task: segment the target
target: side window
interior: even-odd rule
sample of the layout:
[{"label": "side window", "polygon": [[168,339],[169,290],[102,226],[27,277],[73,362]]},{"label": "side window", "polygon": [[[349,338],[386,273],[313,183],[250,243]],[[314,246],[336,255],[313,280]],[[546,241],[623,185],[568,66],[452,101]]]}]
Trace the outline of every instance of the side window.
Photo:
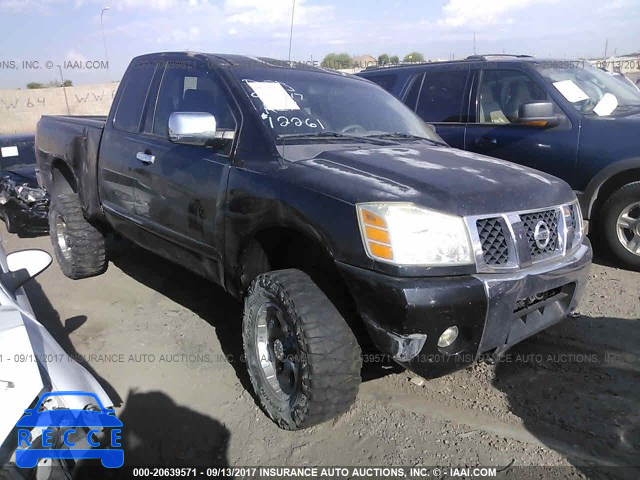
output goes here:
[{"label": "side window", "polygon": [[159,85],[164,73],[165,65],[161,63],[159,63],[152,81],[150,90],[149,91],[143,113],[143,118],[142,131],[148,134],[152,132],[158,93]]},{"label": "side window", "polygon": [[423,81],[425,74],[423,73],[414,77],[412,81],[411,85],[405,97],[404,102],[408,107],[415,111],[419,94],[422,87]]},{"label": "side window", "polygon": [[435,70],[433,71],[427,71],[417,104],[416,112],[425,122],[444,122],[459,123],[463,121],[463,102],[466,91],[467,82],[469,74],[468,70],[461,70],[441,71]]},{"label": "side window", "polygon": [[143,109],[155,70],[158,66],[154,63],[140,63],[131,67],[127,74],[127,80],[119,100],[114,120],[114,128],[129,132],[138,132]]},{"label": "side window", "polygon": [[391,89],[395,86],[397,79],[397,75],[390,74],[386,75],[375,75],[368,78],[371,81],[377,84],[383,88],[387,91],[391,91]]},{"label": "side window", "polygon": [[168,134],[168,123],[170,115],[175,112],[208,112],[215,116],[218,130],[235,130],[236,124],[230,106],[230,98],[222,82],[215,73],[205,69],[190,67],[181,68],[174,66],[167,66],[161,84],[156,106],[156,112],[153,127],[154,134],[167,138]]},{"label": "side window", "polygon": [[539,101],[552,101],[549,95],[526,74],[516,70],[483,70],[478,92],[478,107],[477,123],[508,124],[517,120],[519,108],[522,104]]}]

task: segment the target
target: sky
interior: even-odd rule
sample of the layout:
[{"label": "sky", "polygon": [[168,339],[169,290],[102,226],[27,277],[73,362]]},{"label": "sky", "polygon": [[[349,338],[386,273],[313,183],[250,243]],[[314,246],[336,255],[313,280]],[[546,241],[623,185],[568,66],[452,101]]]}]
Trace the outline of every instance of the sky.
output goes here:
[{"label": "sky", "polygon": [[[183,50],[288,58],[293,0],[0,0],[0,88],[24,88],[28,82],[68,79],[77,85],[119,80],[131,58],[142,53]],[[473,53],[473,37],[476,33],[476,53],[524,53],[538,56],[566,58],[603,56],[608,38],[608,55],[640,52],[640,0],[377,0],[295,0],[295,8],[291,60],[320,61],[328,52],[346,52],[353,55],[390,53],[401,56],[416,50],[433,59],[462,58]],[[109,69],[99,62],[109,61]],[[93,68],[87,68],[87,61],[93,62]]]}]

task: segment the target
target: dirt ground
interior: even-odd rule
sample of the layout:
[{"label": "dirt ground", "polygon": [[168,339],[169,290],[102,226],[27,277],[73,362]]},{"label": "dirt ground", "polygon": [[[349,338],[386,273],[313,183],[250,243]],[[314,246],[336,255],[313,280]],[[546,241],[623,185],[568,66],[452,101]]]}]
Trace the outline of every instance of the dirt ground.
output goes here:
[{"label": "dirt ground", "polygon": [[[420,385],[411,382],[412,374],[390,365],[365,363],[364,380],[356,403],[348,414],[330,423],[295,433],[280,430],[258,409],[241,359],[240,305],[220,289],[183,270],[134,246],[120,248],[105,275],[76,282],[65,278],[55,263],[27,288],[37,315],[71,354],[82,358],[120,404],[116,412],[124,424],[125,463],[133,465],[236,465],[453,466],[510,466],[513,471],[524,466],[560,467],[530,469],[530,478],[634,478],[628,470],[614,469],[605,474],[589,471],[589,465],[625,466],[640,464],[640,273],[616,269],[599,259],[593,267],[589,286],[577,315],[516,346],[507,358],[495,365],[482,364]],[[2,224],[0,235],[8,252],[33,246],[51,252],[49,237],[22,239],[7,233]]]}]

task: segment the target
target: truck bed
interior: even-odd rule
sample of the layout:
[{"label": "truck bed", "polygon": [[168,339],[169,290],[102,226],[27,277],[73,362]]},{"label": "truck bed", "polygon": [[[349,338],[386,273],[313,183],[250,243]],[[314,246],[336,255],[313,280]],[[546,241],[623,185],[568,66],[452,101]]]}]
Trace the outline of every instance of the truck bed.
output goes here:
[{"label": "truck bed", "polygon": [[36,149],[38,182],[43,189],[50,190],[52,183],[52,172],[54,168],[64,172],[65,176],[69,175],[80,197],[85,213],[88,217],[101,216],[97,188],[97,165],[99,148],[103,130],[107,120],[107,116],[67,116],[61,115],[51,116],[45,115],[39,120],[36,131]]},{"label": "truck bed", "polygon": [[107,116],[89,115],[84,116],[58,115],[46,115],[45,117],[52,119],[56,119],[68,123],[79,124],[88,126],[95,127],[103,128],[107,120]]}]

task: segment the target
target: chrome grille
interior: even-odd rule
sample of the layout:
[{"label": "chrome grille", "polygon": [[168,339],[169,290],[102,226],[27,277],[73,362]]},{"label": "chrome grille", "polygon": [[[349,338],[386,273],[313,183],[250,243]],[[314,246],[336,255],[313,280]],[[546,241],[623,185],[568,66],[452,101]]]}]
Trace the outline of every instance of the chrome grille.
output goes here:
[{"label": "chrome grille", "polygon": [[509,260],[509,248],[503,225],[500,218],[489,218],[485,219],[477,220],[476,224],[479,236],[482,246],[484,260],[488,266],[502,266],[508,264]]},{"label": "chrome grille", "polygon": [[[559,239],[559,227],[560,217],[557,209],[543,211],[519,215],[524,224],[526,236],[529,244],[530,252],[533,261],[552,254],[558,250],[561,246]],[[536,229],[543,224],[549,229],[549,242],[544,246],[539,245],[536,239]]]},{"label": "chrome grille", "polygon": [[575,228],[581,228],[580,209],[576,201],[539,210],[515,211],[483,215],[469,216],[465,218],[475,254],[475,261],[478,273],[501,273],[510,269],[527,268],[537,264],[549,261],[573,251],[580,246],[581,238],[574,234]]}]

